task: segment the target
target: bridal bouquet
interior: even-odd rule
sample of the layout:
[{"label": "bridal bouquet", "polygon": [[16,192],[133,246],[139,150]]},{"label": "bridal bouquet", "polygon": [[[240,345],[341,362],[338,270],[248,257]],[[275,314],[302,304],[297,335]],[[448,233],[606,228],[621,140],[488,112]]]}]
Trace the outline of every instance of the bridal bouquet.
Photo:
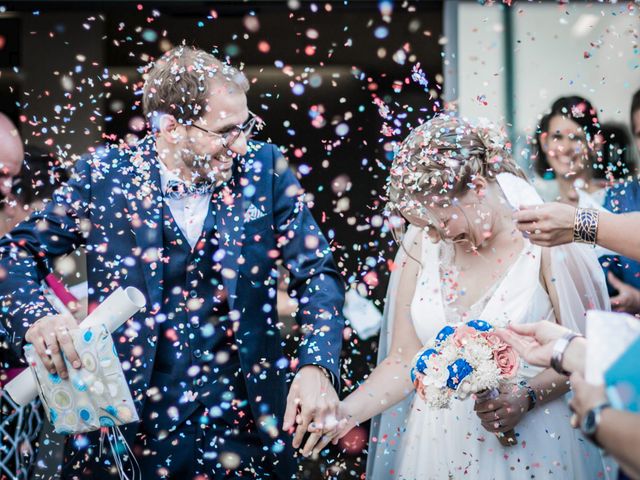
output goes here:
[{"label": "bridal bouquet", "polygon": [[464,399],[473,393],[485,399],[497,395],[499,385],[516,377],[519,364],[519,358],[513,349],[494,333],[494,329],[489,323],[482,320],[473,320],[468,322],[444,327],[415,357],[411,371],[411,377],[418,394],[432,408],[447,408],[452,398]]}]

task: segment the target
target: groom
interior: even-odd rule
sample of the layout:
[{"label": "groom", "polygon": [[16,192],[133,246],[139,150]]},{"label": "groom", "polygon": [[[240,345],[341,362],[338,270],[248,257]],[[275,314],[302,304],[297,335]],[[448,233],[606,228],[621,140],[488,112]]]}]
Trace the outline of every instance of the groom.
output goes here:
[{"label": "groom", "polygon": [[[62,353],[75,369],[81,364],[67,331],[77,326],[72,319],[57,314],[40,294],[39,285],[56,258],[80,246],[86,247],[90,304],[101,301],[119,286],[135,286],[146,294],[147,308],[112,335],[142,422],[121,428],[145,479],[154,478],[293,478],[296,469],[289,432],[296,426],[295,448],[299,446],[309,423],[335,417],[338,400],[336,390],[343,323],[343,284],[332,259],[331,250],[304,203],[300,185],[275,146],[248,140],[261,120],[247,109],[248,81],[242,73],[201,50],[177,46],[148,69],[141,102],[153,131],[133,148],[117,145],[77,163],[73,180],[55,195],[53,202],[0,241],[2,323],[11,336],[11,346],[19,355],[26,341],[33,344],[49,370],[68,377]],[[132,463],[123,445],[116,446],[117,455],[100,451],[100,432],[67,438],[62,474],[66,478],[111,478],[118,473],[118,460]],[[297,318],[305,335],[299,347],[297,371],[287,398],[285,379],[290,367],[282,350],[276,310],[277,262],[282,262],[291,274],[290,292],[300,303]]]}]

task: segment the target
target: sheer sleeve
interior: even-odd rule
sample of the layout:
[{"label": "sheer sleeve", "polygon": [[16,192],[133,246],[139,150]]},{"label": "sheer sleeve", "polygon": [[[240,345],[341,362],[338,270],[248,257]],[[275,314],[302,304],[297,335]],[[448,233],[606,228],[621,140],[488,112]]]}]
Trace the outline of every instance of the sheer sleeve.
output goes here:
[{"label": "sheer sleeve", "polygon": [[586,310],[610,310],[610,302],[607,290],[604,274],[593,249],[586,245],[568,244],[550,248],[552,281],[557,293],[559,312],[558,322],[566,327],[584,334],[586,330]]},{"label": "sheer sleeve", "polygon": [[[413,393],[399,403],[381,414],[373,418],[371,422],[367,467],[367,479],[372,480],[384,480],[389,478],[389,471],[394,469],[396,452],[400,446],[400,437],[413,397]],[[397,293],[403,268],[408,258],[410,247],[422,230],[413,226],[409,226],[402,240],[402,244],[398,250],[394,262],[395,267],[391,274],[386,296],[379,341],[377,363],[378,364],[387,357],[391,345]]]}]

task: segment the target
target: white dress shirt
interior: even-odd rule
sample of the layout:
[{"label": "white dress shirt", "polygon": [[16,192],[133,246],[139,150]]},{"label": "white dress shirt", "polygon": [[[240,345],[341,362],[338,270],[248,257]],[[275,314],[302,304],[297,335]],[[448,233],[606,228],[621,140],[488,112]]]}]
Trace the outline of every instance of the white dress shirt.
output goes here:
[{"label": "white dress shirt", "polygon": [[[187,240],[192,249],[195,247],[202,233],[204,224],[211,202],[211,192],[203,195],[190,195],[180,199],[165,198],[165,201],[169,207],[176,223]],[[170,171],[162,161],[158,160],[160,167],[161,186],[164,193],[170,180],[183,181],[174,171]]]}]

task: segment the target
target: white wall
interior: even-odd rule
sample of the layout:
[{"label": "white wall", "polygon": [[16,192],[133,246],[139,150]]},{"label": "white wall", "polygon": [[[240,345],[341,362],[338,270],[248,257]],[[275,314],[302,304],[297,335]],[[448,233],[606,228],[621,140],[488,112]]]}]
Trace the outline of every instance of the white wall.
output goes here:
[{"label": "white wall", "polygon": [[[554,2],[536,3],[514,2],[511,11],[513,22],[513,45],[508,47],[514,52],[514,128],[517,135],[531,134],[539,117],[557,97],[572,94],[587,97],[600,111],[599,116],[603,122],[613,121],[627,125],[632,94],[640,88],[640,57],[637,37],[640,31],[640,4],[631,5],[627,2],[608,4],[589,2],[561,6]],[[506,118],[504,53],[503,16],[500,6],[482,6],[476,3],[459,2],[458,7],[457,39],[458,43],[458,98],[460,112],[467,116],[484,116],[501,122]],[[480,95],[485,95],[486,106],[477,101]]]}]

